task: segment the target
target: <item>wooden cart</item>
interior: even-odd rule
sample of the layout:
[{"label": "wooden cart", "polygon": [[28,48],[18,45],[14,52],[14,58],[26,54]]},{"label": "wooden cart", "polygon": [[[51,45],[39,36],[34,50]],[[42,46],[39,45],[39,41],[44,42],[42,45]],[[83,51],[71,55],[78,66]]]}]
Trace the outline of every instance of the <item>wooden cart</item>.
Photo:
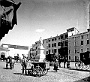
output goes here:
[{"label": "wooden cart", "polygon": [[48,70],[50,69],[49,64],[49,62],[35,62],[29,63],[28,61],[27,68],[26,70],[28,75],[39,76],[41,76],[47,74]]}]

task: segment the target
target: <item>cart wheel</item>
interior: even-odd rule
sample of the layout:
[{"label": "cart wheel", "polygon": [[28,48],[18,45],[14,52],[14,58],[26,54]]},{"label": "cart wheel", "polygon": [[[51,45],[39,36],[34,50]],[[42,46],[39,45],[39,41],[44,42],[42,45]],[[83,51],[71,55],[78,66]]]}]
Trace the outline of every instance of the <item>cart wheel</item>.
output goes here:
[{"label": "cart wheel", "polygon": [[36,70],[33,70],[33,75],[36,76],[37,74]]},{"label": "cart wheel", "polygon": [[35,75],[40,77],[43,73],[43,69],[39,66],[36,66],[35,70],[36,68],[36,72],[37,74]]},{"label": "cart wheel", "polygon": [[28,75],[33,75],[33,72],[30,70],[28,70]]},{"label": "cart wheel", "polygon": [[46,68],[44,71],[43,69],[43,75],[46,75],[48,71]]}]

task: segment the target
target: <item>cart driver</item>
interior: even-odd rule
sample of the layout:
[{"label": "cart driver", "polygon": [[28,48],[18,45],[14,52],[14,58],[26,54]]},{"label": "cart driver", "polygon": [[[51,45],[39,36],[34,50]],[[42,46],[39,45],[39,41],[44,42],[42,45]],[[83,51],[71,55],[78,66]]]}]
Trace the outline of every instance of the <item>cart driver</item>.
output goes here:
[{"label": "cart driver", "polygon": [[27,64],[27,69],[33,69],[34,65],[32,63],[30,59]]}]

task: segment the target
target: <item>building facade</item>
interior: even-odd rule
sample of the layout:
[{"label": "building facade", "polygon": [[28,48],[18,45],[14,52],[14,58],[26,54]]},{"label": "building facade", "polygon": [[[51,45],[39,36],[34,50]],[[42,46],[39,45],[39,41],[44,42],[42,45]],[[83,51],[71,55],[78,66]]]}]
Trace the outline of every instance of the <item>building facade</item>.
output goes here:
[{"label": "building facade", "polygon": [[40,40],[38,41],[36,41],[35,44],[32,44],[32,48],[31,46],[28,56],[30,59],[35,59],[37,55],[41,54],[40,53],[40,49],[39,49],[41,44]]},{"label": "building facade", "polygon": [[90,51],[90,35],[89,31],[81,33],[68,37],[68,60],[71,61],[80,61],[80,53],[84,53],[88,51]]},{"label": "building facade", "polygon": [[16,45],[10,44],[2,44],[1,46],[6,48],[10,51],[8,51],[8,55],[6,56],[13,56],[11,57],[17,56],[18,53],[21,58],[22,58],[22,55],[23,53],[26,57],[29,51],[29,47],[27,46]]},{"label": "building facade", "polygon": [[[48,60],[51,58],[54,58],[55,56],[58,57],[60,55],[62,55],[63,58],[65,54],[66,55],[68,56],[68,33],[66,33],[68,32],[64,33],[58,36],[58,35],[54,37],[46,38],[48,39],[43,39],[43,47],[45,48],[44,53],[46,56],[47,61]],[[33,57],[39,54],[40,54],[40,50],[39,47],[41,43],[39,42],[41,41],[37,41],[37,43],[36,41],[34,45],[33,43],[31,50],[30,48],[30,58],[32,56]],[[65,51],[62,53],[60,52]],[[62,50],[61,51],[61,49],[62,49]],[[54,59],[51,59],[52,60]]]}]

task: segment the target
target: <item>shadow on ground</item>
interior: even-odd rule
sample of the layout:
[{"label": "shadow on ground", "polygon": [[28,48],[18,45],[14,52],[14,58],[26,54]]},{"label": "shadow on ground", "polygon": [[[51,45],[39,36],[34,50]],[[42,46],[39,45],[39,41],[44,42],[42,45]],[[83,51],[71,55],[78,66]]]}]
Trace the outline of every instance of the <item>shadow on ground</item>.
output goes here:
[{"label": "shadow on ground", "polygon": [[90,72],[90,70],[89,70],[77,69],[68,68],[69,70],[73,70],[80,71]]},{"label": "shadow on ground", "polygon": [[7,68],[2,68],[4,69],[8,69],[12,70],[13,69]]},{"label": "shadow on ground", "polygon": [[12,73],[18,75],[24,75],[21,73]]},{"label": "shadow on ground", "polygon": [[32,75],[26,74],[18,73],[14,73],[12,74],[19,75],[27,76],[38,77],[42,77],[40,76]]},{"label": "shadow on ground", "polygon": [[86,72],[90,72],[90,70],[88,70],[78,69],[70,68],[66,68],[60,67],[59,70],[61,68],[71,70],[82,71]]},{"label": "shadow on ground", "polygon": [[90,76],[88,77],[87,77],[83,79],[76,81],[73,82],[90,82]]}]

